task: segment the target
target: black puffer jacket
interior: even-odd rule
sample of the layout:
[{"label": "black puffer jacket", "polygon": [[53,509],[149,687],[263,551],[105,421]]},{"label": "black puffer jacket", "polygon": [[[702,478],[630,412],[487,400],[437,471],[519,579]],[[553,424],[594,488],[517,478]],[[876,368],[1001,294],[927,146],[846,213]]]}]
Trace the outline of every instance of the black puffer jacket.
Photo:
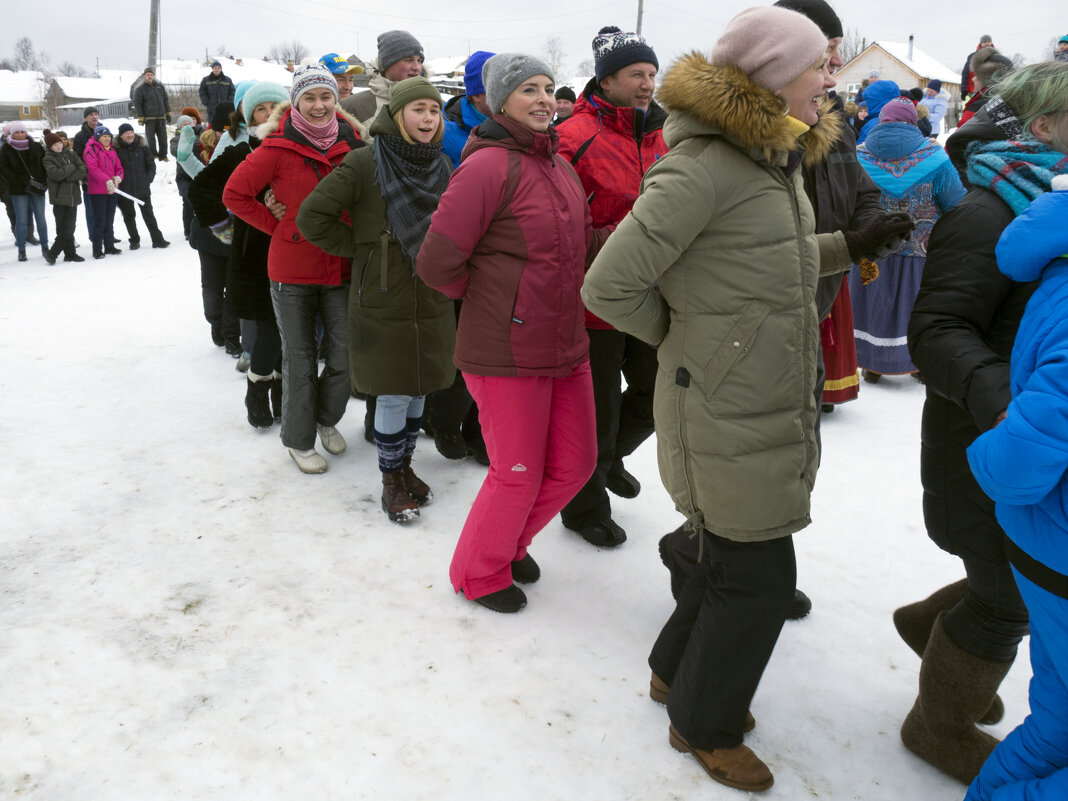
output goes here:
[{"label": "black puffer jacket", "polygon": [[[267,266],[271,236],[250,225],[240,218],[233,216],[233,237],[230,249],[227,278],[227,290],[235,312],[240,318],[255,320],[274,320]],[[229,178],[239,165],[261,142],[257,137],[251,135],[248,141],[232,145],[199,173],[189,186],[188,196],[198,220],[205,229],[228,218],[229,213],[222,201],[223,190]],[[262,202],[266,186],[257,198]]]},{"label": "black puffer jacket", "polygon": [[[1018,284],[998,271],[994,249],[1002,231],[1015,216],[1007,204],[989,189],[973,186],[958,205],[939,219],[931,233],[921,286],[910,321],[908,333],[910,356],[925,378],[926,394],[921,433],[921,478],[924,490],[924,515],[929,536],[943,549],[961,555],[969,553],[999,560],[1003,551],[1003,533],[994,516],[994,505],[974,481],[964,451],[980,433],[994,427],[997,417],[1010,403],[1009,362],[1019,322],[1035,284]],[[953,136],[969,137],[970,123]],[[957,141],[954,150],[963,154],[967,141]],[[984,138],[990,137],[990,130],[983,128]]]},{"label": "black puffer jacket", "polygon": [[131,144],[127,144],[119,137],[114,138],[114,148],[123,166],[124,178],[118,189],[142,200],[147,200],[150,196],[151,185],[156,173],[156,163],[140,135],[136,135],[134,140]]},{"label": "black puffer jacket", "polygon": [[218,76],[210,73],[203,78],[199,87],[199,97],[201,102],[206,108],[206,119],[211,120],[217,105],[222,102],[234,103],[235,95],[235,87],[231,79],[221,72]]},{"label": "black puffer jacket", "polygon": [[162,118],[170,111],[168,94],[164,86],[157,79],[150,84],[143,80],[132,93],[132,98],[137,116],[147,119],[157,119]]},{"label": "black puffer jacket", "polygon": [[65,148],[57,153],[50,150],[44,154],[43,163],[48,179],[48,194],[52,205],[59,206],[73,207],[82,203],[81,183],[87,179],[87,169],[81,158],[72,150]]},{"label": "black puffer jacket", "polygon": [[19,150],[6,143],[0,151],[0,170],[3,174],[7,184],[9,195],[24,195],[29,194],[28,185],[31,176],[38,181],[46,183],[47,177],[43,164],[44,149],[41,143],[30,138],[28,150]]}]

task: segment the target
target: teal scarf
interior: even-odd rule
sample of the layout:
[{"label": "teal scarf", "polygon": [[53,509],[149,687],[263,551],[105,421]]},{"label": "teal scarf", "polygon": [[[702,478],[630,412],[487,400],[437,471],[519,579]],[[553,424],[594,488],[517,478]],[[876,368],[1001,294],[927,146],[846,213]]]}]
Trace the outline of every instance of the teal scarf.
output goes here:
[{"label": "teal scarf", "polygon": [[1033,141],[1009,140],[990,142],[975,142],[967,148],[967,178],[974,185],[989,188],[1005,201],[1017,216],[1025,210],[1034,199],[1050,190],[1052,178],[1056,175],[1068,172],[1068,156],[1046,145]]}]

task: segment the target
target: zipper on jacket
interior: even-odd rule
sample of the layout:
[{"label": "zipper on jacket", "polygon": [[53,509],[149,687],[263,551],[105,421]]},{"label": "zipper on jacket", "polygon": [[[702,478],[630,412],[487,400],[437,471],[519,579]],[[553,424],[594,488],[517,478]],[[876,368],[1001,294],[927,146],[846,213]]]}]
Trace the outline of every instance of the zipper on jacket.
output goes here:
[{"label": "zipper on jacket", "polygon": [[384,293],[388,291],[388,266],[389,246],[391,229],[387,228],[381,235],[379,244],[380,248],[380,292]]},{"label": "zipper on jacket", "polygon": [[[800,260],[798,265],[799,273],[800,294],[803,302],[802,315],[806,314],[810,302],[807,296],[807,284],[804,272],[804,266],[805,243],[802,235],[800,213],[798,202],[798,196],[795,185],[791,177],[783,174],[792,202],[796,238]],[[803,420],[803,411],[807,402],[805,390],[806,382],[802,379],[801,384],[802,404],[800,408],[802,413],[798,416],[801,421],[801,440],[805,445],[806,456],[810,449],[814,447],[814,436],[806,437]],[[807,343],[803,336],[802,345],[802,376],[808,375],[809,366],[807,357],[808,351]],[[800,478],[805,476],[805,469],[803,468]],[[806,466],[810,461],[806,458]]]}]

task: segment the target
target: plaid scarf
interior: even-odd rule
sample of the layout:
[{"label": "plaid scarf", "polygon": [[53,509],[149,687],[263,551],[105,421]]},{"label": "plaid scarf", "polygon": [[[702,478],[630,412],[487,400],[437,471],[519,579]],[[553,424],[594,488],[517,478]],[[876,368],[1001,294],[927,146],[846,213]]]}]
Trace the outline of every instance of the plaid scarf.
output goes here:
[{"label": "plaid scarf", "polygon": [[1024,211],[1034,199],[1050,190],[1052,178],[1056,175],[1068,172],[1068,156],[1048,146],[1035,141],[1010,140],[990,142],[973,142],[967,149],[968,179],[972,184],[989,188],[1005,201],[1017,216]]},{"label": "plaid scarf", "polygon": [[429,228],[431,216],[447,186],[451,170],[448,160],[442,156],[442,144],[409,143],[399,136],[380,133],[374,137],[372,145],[376,164],[376,180],[385,202],[388,219],[405,254],[411,262],[413,274],[419,250]]}]

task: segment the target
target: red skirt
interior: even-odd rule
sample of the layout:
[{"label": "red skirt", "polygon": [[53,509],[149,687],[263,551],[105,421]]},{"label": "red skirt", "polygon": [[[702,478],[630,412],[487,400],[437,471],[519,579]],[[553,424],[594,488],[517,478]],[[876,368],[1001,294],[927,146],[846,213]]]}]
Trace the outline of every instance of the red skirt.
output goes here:
[{"label": "red skirt", "polygon": [[856,399],[859,391],[859,383],[853,326],[853,317],[848,278],[846,273],[829,315],[820,326],[825,375],[825,380],[822,403],[841,403]]}]

